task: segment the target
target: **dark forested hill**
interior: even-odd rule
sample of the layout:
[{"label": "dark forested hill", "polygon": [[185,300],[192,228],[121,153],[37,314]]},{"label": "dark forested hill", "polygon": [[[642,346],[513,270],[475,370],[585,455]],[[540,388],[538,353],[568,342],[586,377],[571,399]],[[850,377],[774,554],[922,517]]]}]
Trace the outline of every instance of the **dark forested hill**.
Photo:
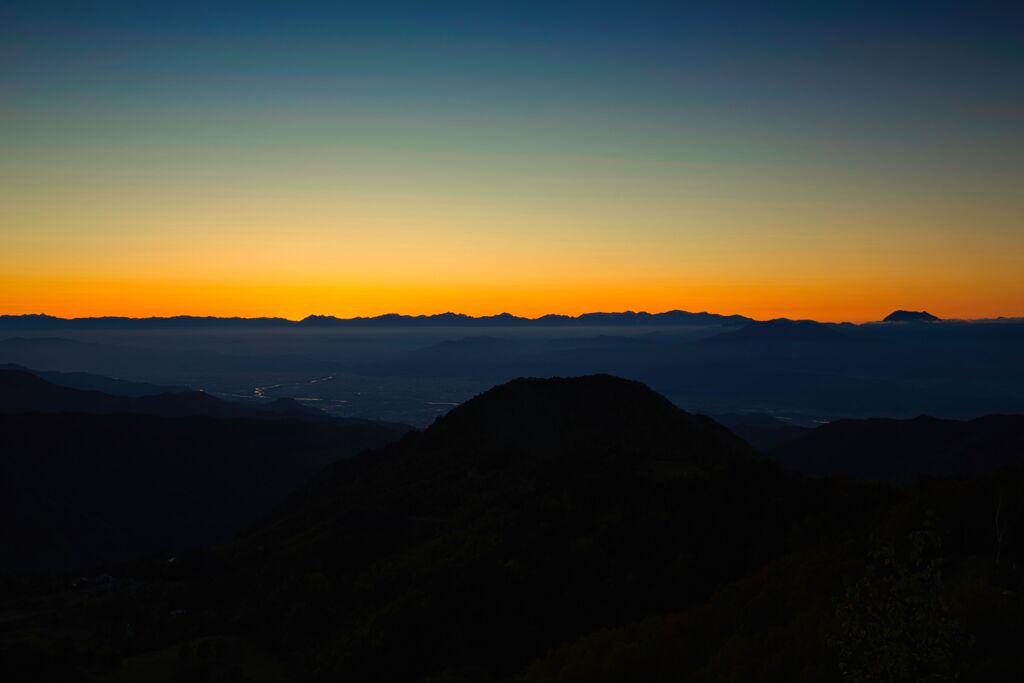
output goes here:
[{"label": "dark forested hill", "polygon": [[882,419],[840,420],[817,428],[772,450],[771,455],[779,462],[806,474],[817,475],[843,475],[857,478],[894,481],[912,481],[918,477],[966,475],[992,472],[1004,466],[1024,464],[1024,415],[994,415],[966,421],[944,420],[923,416],[909,420]]},{"label": "dark forested hill", "polygon": [[150,415],[0,414],[0,571],[23,567],[85,566],[159,549],[195,547],[221,541],[265,513],[324,466],[366,448],[379,447],[397,438],[402,433],[387,426],[355,422],[346,425],[288,420],[234,419],[203,417],[161,417]]},{"label": "dark forested hill", "polygon": [[[835,489],[827,484],[807,485],[758,456],[748,446],[708,418],[688,414],[640,384],[606,376],[571,379],[517,380],[496,388],[453,410],[423,433],[410,435],[387,450],[337,464],[293,500],[268,524],[233,545],[233,562],[244,568],[245,602],[261,613],[247,619],[266,626],[260,637],[279,644],[325,676],[349,676],[359,680],[414,681],[440,676],[486,681],[515,673],[554,646],[584,632],[699,603],[723,583],[744,575],[788,550],[810,544],[839,542],[868,521],[876,499],[858,489]],[[320,587],[315,598],[306,587],[313,576]]]}]

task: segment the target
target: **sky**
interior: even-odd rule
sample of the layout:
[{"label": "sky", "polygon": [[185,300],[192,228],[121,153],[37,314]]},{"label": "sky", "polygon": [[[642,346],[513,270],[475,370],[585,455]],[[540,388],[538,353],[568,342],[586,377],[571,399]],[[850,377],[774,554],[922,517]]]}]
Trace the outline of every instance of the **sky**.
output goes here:
[{"label": "sky", "polygon": [[594,311],[679,309],[830,320],[877,320],[896,308],[925,309],[944,317],[1024,316],[1024,12],[1010,3],[897,3],[417,2],[2,2],[0,6],[0,312],[60,315],[374,315],[390,312],[542,315]]}]

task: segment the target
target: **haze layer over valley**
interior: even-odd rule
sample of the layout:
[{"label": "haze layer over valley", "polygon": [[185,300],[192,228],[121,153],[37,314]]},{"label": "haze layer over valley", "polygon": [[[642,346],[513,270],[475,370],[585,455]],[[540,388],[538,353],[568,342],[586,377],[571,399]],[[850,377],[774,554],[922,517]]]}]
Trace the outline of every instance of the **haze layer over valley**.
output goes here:
[{"label": "haze layer over valley", "polygon": [[418,318],[388,317],[358,321],[312,318],[305,321],[196,319],[60,321],[30,317],[0,317],[0,361],[40,370],[85,371],[137,381],[189,387],[234,400],[256,402],[285,396],[333,415],[395,421],[423,427],[451,408],[494,385],[521,376],[568,376],[605,372],[644,381],[682,407],[706,413],[767,413],[805,425],[845,417],[912,417],[920,414],[965,419],[992,413],[1024,411],[1020,387],[1024,379],[1024,321],[1010,320],[867,323],[859,325],[780,320],[761,322],[742,317],[679,313],[656,316],[621,314],[526,321],[509,316],[481,319],[453,316]]}]

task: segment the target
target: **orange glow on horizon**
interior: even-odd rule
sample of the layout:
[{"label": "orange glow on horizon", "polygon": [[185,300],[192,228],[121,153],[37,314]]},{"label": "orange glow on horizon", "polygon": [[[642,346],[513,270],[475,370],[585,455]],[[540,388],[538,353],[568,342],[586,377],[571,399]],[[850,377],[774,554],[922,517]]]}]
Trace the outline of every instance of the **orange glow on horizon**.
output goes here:
[{"label": "orange glow on horizon", "polygon": [[[588,180],[585,192],[562,193],[535,186],[515,193],[499,185],[476,188],[474,193],[358,189],[337,178],[339,190],[315,185],[299,189],[248,178],[229,188],[212,187],[186,173],[180,183],[134,183],[125,169],[109,171],[118,181],[92,186],[32,184],[0,186],[0,201],[7,209],[0,222],[0,314],[46,313],[63,317],[197,315],[301,318],[314,313],[341,317],[456,312],[481,316],[506,312],[526,317],[606,311],[705,311],[764,319],[778,317],[857,322],[879,320],[896,308],[927,310],[945,319],[1024,316],[1024,279],[1020,275],[1024,211],[1014,198],[933,197],[927,202],[899,194],[871,197],[808,177],[801,196],[761,197],[744,187],[717,195],[673,190],[697,183],[703,176],[663,179],[658,195],[617,185],[621,176]],[[747,169],[751,188],[762,177]],[[538,166],[535,183],[547,177]],[[223,178],[242,170],[224,168]]]},{"label": "orange glow on horizon", "polygon": [[109,316],[164,317],[180,315],[228,317],[277,317],[298,320],[312,314],[345,318],[386,314],[427,315],[449,312],[478,316],[506,313],[533,318],[548,314],[578,315],[591,312],[647,311],[652,313],[673,310],[745,315],[757,319],[786,318],[857,322],[878,320],[897,308],[928,310],[941,317],[962,319],[1024,316],[1024,312],[1010,295],[1001,301],[987,300],[984,305],[956,285],[945,288],[905,288],[895,297],[890,287],[859,284],[845,288],[824,288],[805,283],[762,284],[754,283],[632,283],[612,282],[574,286],[563,283],[534,283],[527,286],[497,286],[483,283],[385,286],[222,282],[176,282],[152,279],[5,278],[0,278],[0,314],[17,315],[43,313],[64,318]]},{"label": "orange glow on horizon", "polygon": [[[440,9],[398,21],[346,8],[311,14],[284,5],[288,21],[268,21],[263,12],[216,13],[216,21],[167,22],[162,13],[91,7],[84,14],[43,8],[39,20],[5,16],[6,41],[0,74],[0,314],[40,313],[64,317],[197,315],[302,318],[313,313],[343,317],[454,312],[472,315],[682,310],[851,322],[876,321],[895,309],[925,309],[945,319],[1024,316],[1024,178],[1017,59],[997,40],[967,31],[951,44],[946,31],[908,22],[906,35],[880,35],[839,12],[836,35],[822,43],[819,21],[702,22],[705,12],[672,13],[672,21],[645,24],[658,14],[625,7],[601,20],[523,14],[506,23],[486,7],[477,21],[461,7],[439,42]],[[42,3],[22,3],[29,18]]]}]

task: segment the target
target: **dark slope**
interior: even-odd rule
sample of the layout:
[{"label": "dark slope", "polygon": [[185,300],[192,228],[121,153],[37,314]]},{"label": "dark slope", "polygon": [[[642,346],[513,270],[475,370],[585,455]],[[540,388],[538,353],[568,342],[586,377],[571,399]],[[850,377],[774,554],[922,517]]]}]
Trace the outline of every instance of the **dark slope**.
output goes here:
[{"label": "dark slope", "polygon": [[841,475],[866,479],[897,481],[909,481],[922,476],[945,476],[991,472],[1003,466],[1024,464],[1024,415],[994,415],[968,421],[942,420],[924,416],[909,420],[880,419],[842,420],[818,427],[800,438],[781,445],[771,452],[772,457],[784,465],[810,475]]},{"label": "dark slope", "polygon": [[83,566],[131,557],[141,552],[199,546],[221,541],[267,512],[324,466],[369,447],[379,447],[398,437],[396,431],[371,423],[342,426],[308,421],[195,417],[170,418],[147,415],[17,414],[0,416],[0,535],[4,539],[0,553],[0,572],[21,567]]},{"label": "dark slope", "polygon": [[756,456],[740,441],[708,417],[686,413],[641,383],[605,375],[580,378],[519,379],[494,388],[455,408],[426,432],[422,438],[427,447],[440,445],[472,449],[518,452],[521,458],[555,458],[576,452],[612,452],[646,463],[673,463],[712,472],[751,460]]},{"label": "dark slope", "polygon": [[[1024,658],[1018,640],[1024,626],[1024,598],[1020,591],[1024,538],[1017,530],[1024,519],[1024,470],[1018,468],[965,480],[928,482],[907,490],[873,525],[865,538],[831,546],[824,544],[789,553],[719,590],[704,603],[675,613],[660,611],[623,626],[596,628],[585,636],[551,650],[531,665],[520,683],[603,683],[680,680],[701,683],[760,681],[954,681],[982,683],[1011,683],[1019,680]],[[867,505],[863,511],[873,515],[879,506]],[[1001,526],[1004,534],[997,540],[993,526]]]},{"label": "dark slope", "polygon": [[842,333],[827,324],[805,320],[797,321],[785,319],[777,319],[763,322],[752,322],[736,330],[721,333],[699,341],[704,344],[751,343],[795,343],[799,342],[824,344],[843,343],[859,341],[857,337]]},{"label": "dark slope", "polygon": [[414,681],[444,675],[485,681],[519,671],[550,648],[586,632],[697,603],[724,582],[749,572],[791,547],[845,537],[853,513],[865,519],[870,508],[855,489],[834,490],[828,483],[805,484],[757,456],[751,448],[710,419],[685,413],[642,385],[605,375],[571,379],[517,380],[491,390],[453,410],[423,433],[411,434],[392,447],[337,464],[295,498],[271,522],[233,546],[231,561],[240,569],[229,585],[245,587],[240,602],[253,606],[243,620],[262,627],[257,635],[326,679],[340,675],[363,681]]},{"label": "dark slope", "polygon": [[167,393],[179,393],[189,391],[186,387],[171,387],[142,382],[136,382],[83,372],[42,371],[29,368],[16,364],[0,364],[0,371],[11,370],[26,372],[37,376],[53,384],[80,390],[97,391],[117,396],[149,396]]},{"label": "dark slope", "polygon": [[54,384],[29,371],[14,369],[0,369],[0,413],[69,413],[102,414],[124,413],[170,417],[201,416],[225,418],[272,419],[287,418],[334,423],[343,426],[365,426],[379,431],[383,437],[396,438],[409,429],[403,425],[348,418],[337,418],[291,399],[283,398],[261,404],[247,405],[225,401],[205,393],[193,391],[160,393],[156,395],[112,395],[99,391],[79,389]]},{"label": "dark slope", "polygon": [[245,416],[246,407],[225,402],[214,397],[200,392],[163,393],[158,395],[140,396],[117,396],[93,390],[78,389],[54,384],[28,371],[11,369],[0,369],[0,413],[134,413],[173,416],[180,415]]}]

